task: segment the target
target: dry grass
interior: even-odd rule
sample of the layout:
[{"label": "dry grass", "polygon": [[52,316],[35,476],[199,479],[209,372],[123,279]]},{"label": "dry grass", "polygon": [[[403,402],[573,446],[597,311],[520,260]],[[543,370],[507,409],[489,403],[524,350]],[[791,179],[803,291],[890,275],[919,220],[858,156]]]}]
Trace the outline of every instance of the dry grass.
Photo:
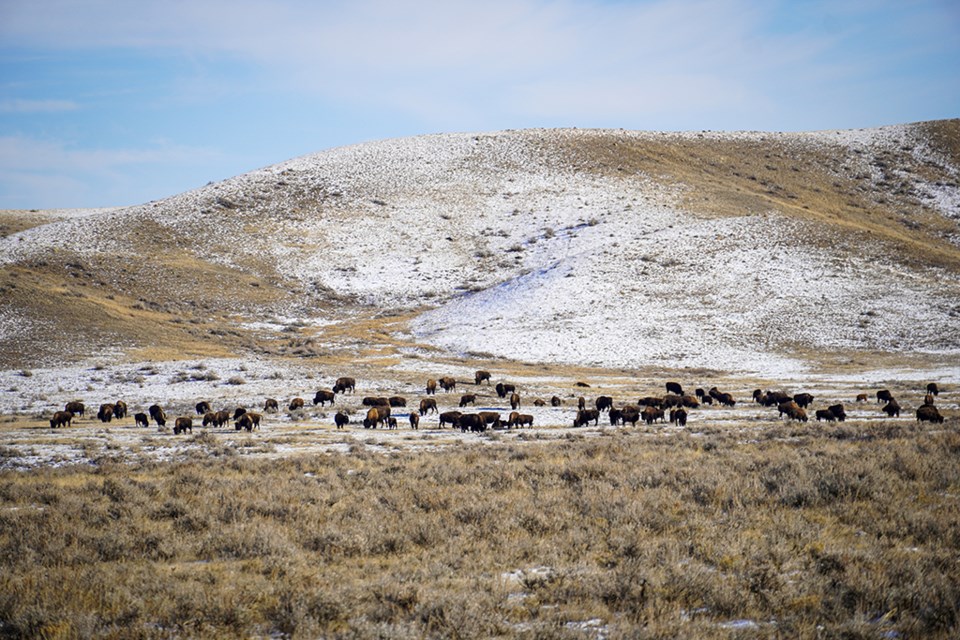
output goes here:
[{"label": "dry grass", "polygon": [[895,637],[957,637],[960,600],[960,466],[960,430],[955,420],[939,431],[886,422],[868,427],[775,426],[748,443],[720,429],[654,440],[627,430],[587,441],[574,435],[552,442],[469,445],[426,453],[373,454],[360,445],[349,453],[266,461],[229,456],[178,464],[108,465],[4,474],[0,486],[0,635],[7,637],[464,637]]}]

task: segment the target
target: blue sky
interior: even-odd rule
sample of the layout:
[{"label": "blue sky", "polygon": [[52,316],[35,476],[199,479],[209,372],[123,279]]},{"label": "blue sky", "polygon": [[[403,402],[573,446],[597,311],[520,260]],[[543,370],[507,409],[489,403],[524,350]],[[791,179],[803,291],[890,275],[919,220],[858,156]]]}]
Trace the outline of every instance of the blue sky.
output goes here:
[{"label": "blue sky", "polygon": [[960,3],[955,0],[845,0],[792,2],[731,0],[614,1],[584,0],[387,1],[225,0],[0,0],[0,208],[101,207],[148,202],[308,153],[365,141],[430,133],[569,126],[659,130],[741,130],[792,131],[851,128],[960,117]]}]

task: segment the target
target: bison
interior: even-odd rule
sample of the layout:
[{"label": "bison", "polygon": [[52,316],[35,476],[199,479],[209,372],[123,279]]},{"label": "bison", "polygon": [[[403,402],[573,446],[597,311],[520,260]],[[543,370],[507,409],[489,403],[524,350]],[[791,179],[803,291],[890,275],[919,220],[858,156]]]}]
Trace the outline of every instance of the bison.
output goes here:
[{"label": "bison", "polygon": [[674,394],[680,396],[684,395],[683,389],[679,382],[666,382],[665,386],[667,394]]},{"label": "bison", "polygon": [[248,412],[240,416],[240,417],[235,424],[235,429],[238,430],[244,429],[249,432],[258,427],[259,429],[261,418],[260,414]]},{"label": "bison", "polygon": [[216,417],[215,426],[219,428],[225,426],[230,421],[231,415],[229,410],[225,409],[216,412]]},{"label": "bison", "polygon": [[149,425],[147,413],[139,412],[134,415],[135,422],[135,426],[140,427],[148,427]]},{"label": "bison", "polygon": [[598,396],[595,401],[595,405],[598,412],[607,411],[613,407],[613,398],[609,396]]},{"label": "bison", "polygon": [[808,393],[800,393],[794,395],[793,399],[799,407],[803,408],[807,408],[813,401],[815,397]]},{"label": "bison", "polygon": [[363,422],[364,428],[376,428],[380,424],[386,424],[390,416],[390,411],[388,406],[377,406],[369,409]]},{"label": "bison", "polygon": [[891,398],[883,408],[882,406],[882,411],[886,413],[890,417],[899,417],[901,409],[900,405],[895,399]]},{"label": "bison", "polygon": [[72,419],[74,418],[74,414],[66,410],[55,412],[53,416],[50,420],[50,424],[51,428],[57,428],[67,426],[71,426]]},{"label": "bison", "polygon": [[506,398],[508,394],[513,393],[517,390],[514,384],[498,383],[495,387],[496,392],[500,398]]},{"label": "bison", "polygon": [[449,424],[453,427],[456,427],[458,419],[464,414],[458,411],[447,411],[439,414],[439,427],[443,428],[445,424]]},{"label": "bison", "polygon": [[943,423],[945,418],[941,415],[936,407],[932,405],[923,405],[916,410],[916,417],[918,422],[927,421],[933,423]]},{"label": "bison", "polygon": [[438,379],[439,386],[445,391],[449,392],[455,390],[457,384],[455,379],[451,377],[442,377]]},{"label": "bison", "polygon": [[355,390],[356,384],[356,380],[351,377],[341,377],[336,380],[332,390],[335,393],[345,393],[348,391],[352,394]]},{"label": "bison", "polygon": [[233,413],[233,420],[236,420],[247,411],[245,407],[240,406],[235,409]]},{"label": "bison", "polygon": [[819,409],[815,411],[815,417],[818,422],[822,421],[833,422],[836,418],[832,411],[828,409]]},{"label": "bison", "polygon": [[201,416],[211,412],[211,407],[208,401],[199,401],[195,406],[196,415]]},{"label": "bison", "polygon": [[555,395],[552,397],[550,402],[552,407],[558,407],[562,405],[562,399]]},{"label": "bison", "polygon": [[594,421],[596,427],[598,426],[600,411],[596,409],[584,409],[578,411],[575,418],[573,427],[587,426],[590,421]]},{"label": "bison", "polygon": [[419,410],[422,415],[426,415],[430,412],[437,413],[437,407],[436,400],[432,398],[425,398],[421,400],[419,406]]},{"label": "bison", "polygon": [[528,414],[521,414],[513,410],[510,415],[508,421],[507,426],[512,428],[512,427],[533,426],[534,419],[532,415]]},{"label": "bison", "polygon": [[433,379],[428,379],[426,385],[426,395],[435,395],[437,387],[437,381]]},{"label": "bison", "polygon": [[934,405],[935,403],[935,399],[934,395],[928,393],[924,397],[923,404],[926,405]]},{"label": "bison", "polygon": [[349,423],[349,418],[347,414],[342,411],[338,411],[334,417],[334,421],[337,428],[340,429]]},{"label": "bison", "polygon": [[846,414],[842,403],[829,406],[828,409],[834,416],[839,422],[844,422],[846,418]]},{"label": "bison", "polygon": [[486,421],[478,414],[463,414],[458,417],[456,424],[462,432],[470,431],[475,432],[482,432],[486,430]]},{"label": "bison", "polygon": [[586,401],[584,397],[579,395],[578,400],[578,410],[584,410],[586,405]]},{"label": "bison", "polygon": [[372,407],[374,406],[389,405],[389,400],[385,397],[380,397],[366,396],[361,401],[362,406]]},{"label": "bison", "polygon": [[937,383],[931,382],[926,387],[927,393],[935,396],[939,395],[939,388]]},{"label": "bison", "polygon": [[649,405],[644,407],[641,413],[641,416],[648,426],[653,424],[658,419],[662,421],[664,418],[664,413],[663,409]]},{"label": "bison", "polygon": [[288,406],[288,410],[292,412],[293,411],[304,408],[305,403],[302,397],[294,397],[290,402]]},{"label": "bison", "polygon": [[876,392],[877,403],[890,402],[893,398],[893,397],[890,391],[886,389],[883,389]]},{"label": "bison", "polygon": [[176,418],[173,431],[175,435],[188,432],[192,433],[192,419],[185,416],[180,417]]},{"label": "bison", "polygon": [[490,385],[491,378],[491,374],[489,371],[481,370],[477,370],[475,373],[475,384],[480,385],[484,380]]},{"label": "bison", "polygon": [[272,411],[274,412],[279,411],[279,405],[277,400],[273,398],[267,398],[265,401],[263,410],[266,412],[268,411]]},{"label": "bison", "polygon": [[392,396],[388,398],[388,403],[390,407],[399,408],[406,407],[407,403],[406,397],[398,396]]},{"label": "bison", "polygon": [[868,400],[868,395],[865,393],[861,393],[856,396],[855,401],[859,403],[860,402],[867,402]]},{"label": "bison", "polygon": [[317,391],[313,399],[313,404],[315,407],[318,403],[323,407],[328,402],[332,405],[334,404],[336,395],[334,392],[323,389]]},{"label": "bison", "polygon": [[77,401],[70,401],[65,404],[64,410],[72,413],[76,416],[80,416],[83,417],[85,412],[85,406],[83,402]]},{"label": "bison", "polygon": [[511,409],[514,410],[520,408],[521,402],[520,396],[516,393],[512,393],[510,397],[510,401]]},{"label": "bison", "polygon": [[501,420],[499,412],[482,411],[477,414],[484,420],[485,425],[488,425],[495,429],[501,428]]},{"label": "bison", "polygon": [[620,412],[620,419],[625,427],[627,423],[631,423],[635,427],[637,423],[641,418],[640,410],[637,406],[627,405]]},{"label": "bison", "polygon": [[121,400],[117,400],[113,405],[113,411],[115,419],[122,419],[126,416],[128,411],[127,406],[125,402]]},{"label": "bison", "polygon": [[465,394],[462,395],[459,403],[459,407],[463,408],[468,404],[475,404],[476,400],[476,395],[472,394]]},{"label": "bison", "polygon": [[413,430],[418,430],[419,424],[420,415],[415,411],[410,413],[408,417],[410,425]]},{"label": "bison", "polygon": [[679,426],[684,427],[686,424],[688,415],[686,410],[681,407],[670,411],[670,422]]},{"label": "bison", "polygon": [[112,404],[106,403],[100,405],[98,412],[97,417],[101,422],[108,423],[113,419],[114,415],[114,408]]}]

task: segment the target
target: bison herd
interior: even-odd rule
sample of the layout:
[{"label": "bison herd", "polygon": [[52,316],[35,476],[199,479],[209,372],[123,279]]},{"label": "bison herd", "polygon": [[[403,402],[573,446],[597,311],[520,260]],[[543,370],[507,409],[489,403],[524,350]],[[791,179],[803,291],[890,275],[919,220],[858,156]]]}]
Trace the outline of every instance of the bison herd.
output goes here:
[{"label": "bison herd", "polygon": [[[479,370],[475,374],[473,384],[479,387],[484,383],[493,386],[498,398],[509,403],[510,411],[505,418],[499,411],[485,410],[469,413],[460,411],[470,405],[476,406],[482,396],[475,392],[460,395],[456,410],[440,411],[436,395],[438,387],[449,394],[455,391],[459,382],[450,376],[426,380],[425,395],[413,410],[406,410],[409,401],[403,396],[366,396],[360,401],[363,417],[357,422],[367,429],[398,429],[398,417],[405,417],[411,429],[418,429],[423,416],[436,415],[439,428],[449,427],[466,432],[482,432],[488,429],[533,427],[534,415],[520,412],[522,399],[516,385],[502,382],[491,385],[491,372]],[[713,387],[708,390],[697,388],[693,394],[686,393],[680,383],[671,381],[664,384],[665,394],[644,396],[632,401],[620,402],[607,395],[597,395],[589,407],[586,397],[579,396],[572,426],[599,425],[601,417],[605,414],[611,426],[664,423],[668,422],[684,427],[690,412],[707,404],[733,408],[738,403],[732,394]],[[810,393],[789,394],[785,392],[756,389],[752,395],[753,402],[762,407],[776,408],[779,418],[807,423],[809,409],[818,422],[844,422],[847,416],[843,403],[835,403],[823,408],[813,408],[816,398]],[[223,428],[233,422],[234,429],[251,432],[260,428],[263,416],[244,407],[214,409],[207,400],[195,404],[196,415],[203,427]],[[336,380],[331,389],[317,390],[313,398],[313,405],[336,407],[337,394],[356,393],[356,379],[342,376]],[[944,419],[934,402],[940,391],[936,382],[928,385],[921,405],[915,411],[917,422],[943,423]],[[79,401],[70,401],[49,420],[51,428],[69,427],[77,416],[85,416],[85,405]],[[162,407],[154,403],[147,411],[134,413],[136,427],[148,427],[151,420],[160,428],[166,427],[167,417]],[[125,418],[128,409],[124,401],[100,404],[96,417],[103,422]],[[881,389],[874,395],[888,417],[899,417],[902,407],[888,389]],[[192,433],[195,417],[180,415],[173,420],[173,434]],[[334,416],[334,423],[339,430],[351,423],[350,410],[341,407]],[[304,409],[306,404],[302,397],[294,397],[284,404],[291,413]],[[266,398],[263,404],[263,413],[278,413],[281,403],[275,398]],[[553,408],[563,406],[563,400],[556,395],[548,401]],[[868,402],[867,393],[856,396],[856,403]],[[538,398],[532,402],[536,406],[546,406],[547,400]],[[395,408],[403,410],[399,415],[394,413]],[[577,387],[590,388],[582,382]]]}]

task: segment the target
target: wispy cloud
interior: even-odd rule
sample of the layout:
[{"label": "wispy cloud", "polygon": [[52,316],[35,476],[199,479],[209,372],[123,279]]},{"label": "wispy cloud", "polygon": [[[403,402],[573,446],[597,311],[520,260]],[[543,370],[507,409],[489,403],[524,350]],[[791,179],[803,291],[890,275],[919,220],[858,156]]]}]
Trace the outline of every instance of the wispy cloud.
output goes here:
[{"label": "wispy cloud", "polygon": [[17,99],[0,100],[0,113],[14,114],[35,113],[56,113],[76,110],[80,107],[76,102],[69,100],[39,100]]}]

